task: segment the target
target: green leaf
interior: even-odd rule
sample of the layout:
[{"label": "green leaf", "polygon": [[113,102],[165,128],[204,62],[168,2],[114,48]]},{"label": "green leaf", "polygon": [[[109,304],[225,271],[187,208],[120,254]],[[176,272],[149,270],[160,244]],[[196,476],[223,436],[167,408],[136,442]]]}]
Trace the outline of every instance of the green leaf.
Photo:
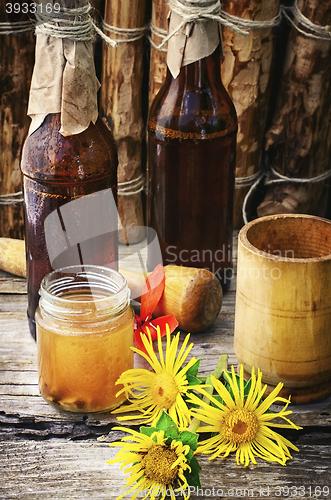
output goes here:
[{"label": "green leaf", "polygon": [[201,360],[199,359],[187,370],[186,375],[187,379],[189,377],[196,377],[198,373],[200,362]]},{"label": "green leaf", "polygon": [[185,471],[184,474],[186,478],[188,483],[190,486],[194,486],[196,488],[201,488],[201,485],[199,477],[199,473],[201,469],[195,457],[193,455],[192,459],[189,464],[191,468],[191,472],[189,471]]},{"label": "green leaf", "polygon": [[181,431],[181,439],[184,445],[189,445],[190,449],[194,451],[197,449],[198,435],[195,433],[190,432],[186,430],[185,429],[182,433]]},{"label": "green leaf", "polygon": [[188,485],[191,486],[195,487],[197,489],[201,489],[201,485],[199,477],[199,475],[195,475],[189,472],[184,473],[184,475],[186,478]]},{"label": "green leaf", "polygon": [[194,376],[187,375],[186,377],[188,382],[188,385],[191,386],[196,385],[200,385],[201,383],[200,379]]},{"label": "green leaf", "polygon": [[177,434],[179,434],[179,431],[177,426],[171,417],[167,414],[165,410],[163,410],[161,415],[159,419],[156,424],[156,426],[158,429],[159,430],[164,430],[168,428],[173,426],[177,431]]},{"label": "green leaf", "polygon": [[154,432],[158,432],[159,430],[158,428],[154,427],[147,427],[143,426],[139,428],[141,433],[150,437]]},{"label": "green leaf", "polygon": [[164,429],[164,437],[167,438],[171,438],[170,442],[174,439],[179,440],[180,438],[179,430],[178,430],[177,426],[171,425],[173,426],[167,427],[169,428]]},{"label": "green leaf", "polygon": [[229,394],[234,401],[235,399],[235,397],[231,387],[228,385],[225,386]]},{"label": "green leaf", "polygon": [[[220,395],[216,394],[217,395],[213,395],[213,399],[217,401],[218,402],[223,405],[225,404],[223,400]],[[216,407],[217,408],[219,407],[213,402],[215,401],[211,401],[212,406]]]},{"label": "green leaf", "polygon": [[[228,384],[233,383],[232,374],[232,372],[226,371],[224,371],[222,376],[223,376]],[[240,387],[240,377],[239,375],[235,373],[235,377],[238,387]]]},{"label": "green leaf", "polygon": [[189,463],[189,465],[191,469],[191,473],[194,474],[199,474],[201,468],[195,456],[194,455],[192,459]]},{"label": "green leaf", "polygon": [[244,398],[246,399],[248,396],[250,389],[251,389],[252,379],[250,378],[246,383],[244,387]]}]

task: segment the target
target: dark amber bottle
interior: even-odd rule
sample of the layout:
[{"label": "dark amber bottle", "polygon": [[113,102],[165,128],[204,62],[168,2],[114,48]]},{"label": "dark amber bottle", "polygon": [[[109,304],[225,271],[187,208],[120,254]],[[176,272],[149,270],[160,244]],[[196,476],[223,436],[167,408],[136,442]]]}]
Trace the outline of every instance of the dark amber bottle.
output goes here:
[{"label": "dark amber bottle", "polygon": [[[161,247],[163,263],[194,267],[207,268],[219,278],[225,292],[232,274],[233,199],[234,195],[236,138],[237,130],[237,118],[234,106],[221,81],[220,70],[221,53],[220,44],[212,54],[197,61],[181,67],[178,77],[174,79],[169,70],[164,84],[151,105],[148,127],[148,190],[147,215],[148,225],[156,231]],[[149,256],[148,264],[153,267],[153,257]]]},{"label": "dark amber bottle", "polygon": [[104,265],[117,268],[117,213],[116,209],[117,187],[117,153],[113,136],[104,123],[99,119],[80,134],[65,136],[60,134],[61,118],[60,114],[48,114],[40,127],[27,137],[23,148],[21,166],[23,177],[25,212],[25,234],[27,254],[28,317],[31,334],[35,339],[35,312],[39,299],[38,293],[42,278],[51,271],[60,267],[78,264]]}]

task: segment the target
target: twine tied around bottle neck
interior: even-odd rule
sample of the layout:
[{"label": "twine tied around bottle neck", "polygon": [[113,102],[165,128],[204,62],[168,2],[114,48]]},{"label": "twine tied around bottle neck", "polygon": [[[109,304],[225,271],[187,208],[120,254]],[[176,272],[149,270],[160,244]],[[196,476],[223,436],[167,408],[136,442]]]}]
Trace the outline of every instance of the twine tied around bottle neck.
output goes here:
[{"label": "twine tied around bottle neck", "polygon": [[35,14],[37,22],[35,30],[35,34],[43,34],[58,38],[70,39],[76,41],[86,42],[94,40],[96,33],[108,44],[114,47],[117,45],[118,41],[116,41],[107,36],[96,24],[90,14],[92,8],[90,3],[89,3],[81,7],[75,8],[63,8],[58,12],[53,11],[50,13],[37,11]]},{"label": "twine tied around bottle neck", "polygon": [[230,14],[229,14],[222,9],[222,15],[224,19],[241,29],[247,30],[254,29],[270,29],[275,27],[279,25],[281,21],[282,17],[281,9],[275,17],[269,20],[256,20],[246,19]]},{"label": "twine tied around bottle neck", "polygon": [[166,36],[158,47],[160,50],[167,44],[169,40],[184,28],[193,23],[194,24],[198,22],[209,21],[216,21],[223,25],[232,29],[239,34],[247,36],[249,32],[238,27],[233,23],[227,20],[223,15],[221,8],[220,0],[169,0],[169,6],[171,11],[179,15],[183,19],[174,30]]}]

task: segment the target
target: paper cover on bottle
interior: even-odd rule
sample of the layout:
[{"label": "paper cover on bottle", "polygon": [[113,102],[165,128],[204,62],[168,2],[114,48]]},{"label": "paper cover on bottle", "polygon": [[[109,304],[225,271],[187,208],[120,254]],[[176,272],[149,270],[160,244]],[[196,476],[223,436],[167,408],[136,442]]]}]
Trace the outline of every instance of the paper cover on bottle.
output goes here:
[{"label": "paper cover on bottle", "polygon": [[[213,20],[205,20],[187,24],[181,30],[171,37],[168,42],[167,63],[169,70],[175,79],[179,74],[181,67],[187,65],[212,54],[219,44],[221,39],[218,23]],[[175,30],[183,20],[181,16],[174,12],[170,12],[169,17],[169,34]]]},{"label": "paper cover on bottle", "polygon": [[78,134],[87,129],[91,122],[95,123],[98,116],[97,91],[100,87],[95,71],[93,50],[91,41],[85,42],[78,42],[70,39],[54,37],[40,32],[36,37],[36,60],[32,78],[29,98],[28,113],[32,120],[29,131],[30,136],[43,122],[48,113],[61,113],[61,126],[60,133],[64,136]]}]

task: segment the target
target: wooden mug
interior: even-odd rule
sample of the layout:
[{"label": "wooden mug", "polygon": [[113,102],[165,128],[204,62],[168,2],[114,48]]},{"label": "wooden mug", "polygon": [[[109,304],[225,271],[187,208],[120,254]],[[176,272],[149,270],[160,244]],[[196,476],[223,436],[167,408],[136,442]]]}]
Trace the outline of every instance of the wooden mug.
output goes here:
[{"label": "wooden mug", "polygon": [[331,221],[314,216],[289,214],[262,217],[246,224],[239,233],[234,347],[238,361],[243,364],[245,371],[249,374],[253,367],[260,368],[263,374],[262,380],[271,387],[268,392],[279,382],[284,382],[283,396],[291,395],[293,403],[306,403],[318,400],[331,393]]}]

